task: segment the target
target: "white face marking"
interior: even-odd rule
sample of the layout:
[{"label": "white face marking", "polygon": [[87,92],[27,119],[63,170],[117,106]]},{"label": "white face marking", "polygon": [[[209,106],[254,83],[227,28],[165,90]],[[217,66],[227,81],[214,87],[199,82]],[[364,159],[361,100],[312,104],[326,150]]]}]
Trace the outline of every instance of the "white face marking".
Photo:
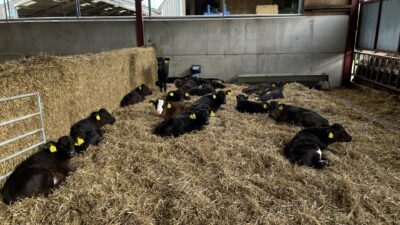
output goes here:
[{"label": "white face marking", "polygon": [[57,177],[53,176],[53,181],[54,185],[57,185],[58,184],[58,180]]},{"label": "white face marking", "polygon": [[322,152],[319,148],[316,152],[320,155],[320,159],[322,159]]},{"label": "white face marking", "polygon": [[157,108],[158,109],[156,109],[158,114],[161,115],[163,111],[164,101],[164,100],[159,99],[158,101]]}]

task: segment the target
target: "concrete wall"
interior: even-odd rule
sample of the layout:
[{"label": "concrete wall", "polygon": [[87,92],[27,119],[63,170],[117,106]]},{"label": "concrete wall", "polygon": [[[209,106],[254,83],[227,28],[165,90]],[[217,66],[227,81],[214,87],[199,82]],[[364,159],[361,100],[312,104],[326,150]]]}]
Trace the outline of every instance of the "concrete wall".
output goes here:
[{"label": "concrete wall", "polygon": [[[172,57],[170,72],[172,76],[181,76],[186,74],[188,68],[194,64],[202,64],[203,74],[224,79],[228,81],[235,81],[238,74],[279,73],[330,73],[333,86],[339,86],[342,72],[348,20],[348,16],[317,16],[313,17],[282,17],[227,19],[189,20],[145,21],[145,36],[146,44],[156,45],[159,54],[166,55]],[[41,52],[46,52],[58,55],[68,55],[86,53],[92,53],[126,47],[132,47],[136,45],[136,41],[134,21],[97,21],[73,22],[64,22],[3,23],[0,23],[0,61],[7,59],[23,56],[37,55]]]},{"label": "concrete wall", "polygon": [[191,65],[196,64],[202,65],[203,73],[213,77],[217,77],[230,81],[235,81],[238,74],[285,73],[319,74],[323,72],[331,75],[331,82],[333,86],[339,86],[342,73],[345,47],[347,32],[348,16],[327,16],[301,17],[281,17],[192,21],[151,21],[145,23],[146,31],[146,44],[156,44],[159,54],[171,57],[170,70],[173,75],[181,76],[186,74]]},{"label": "concrete wall", "polygon": [[87,21],[83,22],[65,21],[63,22],[39,22],[17,23],[0,23],[0,61],[13,58],[17,58],[23,56],[32,56],[44,52],[57,55],[71,55],[87,53],[97,53],[103,51],[111,50],[128,47],[136,47],[136,40],[135,23],[132,21],[117,21],[109,22],[101,21],[91,22]]}]

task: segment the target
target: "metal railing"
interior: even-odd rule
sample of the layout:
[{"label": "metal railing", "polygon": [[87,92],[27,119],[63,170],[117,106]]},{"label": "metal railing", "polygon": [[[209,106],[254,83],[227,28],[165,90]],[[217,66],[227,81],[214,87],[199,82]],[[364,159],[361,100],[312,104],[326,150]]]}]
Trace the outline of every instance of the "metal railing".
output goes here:
[{"label": "metal railing", "polygon": [[400,93],[400,58],[364,53],[356,51],[354,59],[353,68],[354,82],[359,83],[367,83],[383,87],[399,93]]},{"label": "metal railing", "polygon": [[[35,92],[37,93],[33,93],[16,96],[5,98],[0,98],[0,105],[6,102],[12,101],[20,99],[27,98],[35,96],[37,105],[36,112],[31,114],[21,116],[21,117],[10,119],[12,120],[4,121],[0,122],[0,127],[6,126],[21,121],[38,116],[40,128],[32,131],[27,132],[16,137],[0,142],[0,147],[4,146],[17,141],[36,134],[40,133],[41,138],[40,142],[34,144],[17,152],[0,159],[0,164],[18,156],[24,153],[34,149],[46,142],[46,139],[43,119],[42,112],[40,96],[39,92]],[[0,181],[4,179],[10,175],[13,172],[11,171],[3,175],[0,175]]]}]

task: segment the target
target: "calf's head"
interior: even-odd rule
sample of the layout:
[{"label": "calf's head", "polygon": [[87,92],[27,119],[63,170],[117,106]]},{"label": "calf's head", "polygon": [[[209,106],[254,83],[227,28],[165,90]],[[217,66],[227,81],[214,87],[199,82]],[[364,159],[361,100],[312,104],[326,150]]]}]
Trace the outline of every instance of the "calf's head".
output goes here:
[{"label": "calf's head", "polygon": [[57,142],[51,141],[47,142],[44,146],[44,149],[52,154],[56,154],[59,158],[66,159],[72,158],[76,153],[74,146],[75,144],[74,140],[69,136],[64,136],[60,138],[59,138]]},{"label": "calf's head", "polygon": [[214,100],[215,101],[219,104],[221,105],[226,103],[226,95],[231,95],[231,91],[229,90],[227,91],[219,91],[212,95],[212,96]]},{"label": "calf's head", "polygon": [[349,134],[347,132],[343,126],[335,123],[336,124],[331,125],[326,131],[326,134],[331,142],[349,142],[352,140],[352,136]]},{"label": "calf's head", "polygon": [[270,117],[275,119],[279,117],[282,113],[285,107],[285,104],[280,103],[275,101],[270,101],[268,105],[268,109]]},{"label": "calf's head", "polygon": [[158,99],[154,100],[150,100],[149,103],[156,111],[158,115],[161,115],[163,112],[165,107],[166,101],[161,99]]},{"label": "calf's head", "polygon": [[240,94],[236,96],[236,98],[238,102],[243,101],[249,100],[248,99],[248,97],[244,95]]},{"label": "calf's head", "polygon": [[111,113],[109,113],[106,109],[102,108],[97,112],[93,112],[90,117],[96,121],[101,126],[108,124],[114,124],[116,121],[115,117],[113,117]]},{"label": "calf's head", "polygon": [[151,95],[152,93],[152,92],[149,87],[145,84],[141,84],[140,86],[135,89],[135,91],[139,93],[140,95],[144,97],[144,96]]}]

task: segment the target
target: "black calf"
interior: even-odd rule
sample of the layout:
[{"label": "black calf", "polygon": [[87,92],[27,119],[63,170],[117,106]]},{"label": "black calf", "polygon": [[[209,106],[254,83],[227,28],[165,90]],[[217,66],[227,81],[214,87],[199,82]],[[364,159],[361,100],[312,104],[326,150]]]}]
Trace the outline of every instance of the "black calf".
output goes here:
[{"label": "black calf", "polygon": [[158,64],[158,80],[156,83],[157,86],[159,86],[161,92],[164,88],[164,92],[168,91],[167,90],[167,84],[169,73],[169,64],[170,58],[158,57],[157,56]]},{"label": "black calf", "polygon": [[268,90],[260,94],[258,98],[256,98],[260,101],[268,101],[268,100],[284,98],[283,92],[283,88],[281,87],[279,87],[272,90]]},{"label": "black calf", "polygon": [[2,196],[4,203],[9,204],[26,197],[36,196],[42,194],[46,195],[50,193],[51,190],[61,184],[69,173],[76,170],[70,164],[69,159],[76,154],[74,147],[74,141],[71,137],[65,136],[59,139],[57,143],[51,141],[45,144],[39,152],[37,152],[18,165],[12,174],[8,178],[3,187],[2,192]]},{"label": "black calf", "polygon": [[144,84],[141,85],[133,90],[131,92],[124,96],[120,103],[120,106],[123,107],[130,105],[136,104],[143,101],[145,98],[145,96],[153,94],[152,93],[152,92],[148,86]]},{"label": "black calf", "polygon": [[95,145],[99,144],[103,137],[103,133],[101,127],[107,124],[115,124],[116,120],[107,110],[102,108],[98,112],[94,112],[88,117],[78,122],[71,127],[70,133],[71,137],[75,140],[75,148],[78,152],[82,152],[86,150],[90,145]]},{"label": "black calf", "polygon": [[195,96],[203,96],[207,94],[215,92],[215,89],[209,86],[204,86],[206,87],[198,88],[193,88],[188,91],[189,94]]},{"label": "black calf", "polygon": [[236,97],[237,101],[236,110],[243,113],[247,112],[248,113],[268,113],[268,103],[259,103],[251,101],[248,101],[248,97],[245,96],[240,94]]},{"label": "black calf", "polygon": [[190,99],[190,94],[187,92],[180,89],[172,91],[171,91],[167,93],[166,100],[167,101],[175,102],[179,101],[188,100]]},{"label": "black calf", "polygon": [[200,106],[198,105],[205,105],[209,107],[213,112],[216,112],[222,105],[226,103],[226,96],[227,94],[230,95],[231,91],[227,90],[229,91],[219,91],[213,94],[210,94],[202,97],[197,100],[192,104],[191,108],[195,108]]},{"label": "black calf", "polygon": [[284,84],[283,82],[279,82],[275,83],[271,83],[273,84],[267,83],[265,83],[252,85],[248,87],[243,89],[242,92],[249,95],[254,93],[258,95],[259,95],[266,92],[273,90],[276,88],[281,88],[285,85]]},{"label": "black calf", "polygon": [[328,160],[322,155],[322,151],[326,149],[328,145],[337,142],[349,142],[353,139],[340,124],[334,124],[330,127],[318,128],[306,128],[300,131],[290,142],[283,150],[284,154],[291,162],[299,165],[303,165],[320,169],[328,165]]},{"label": "black calf", "polygon": [[201,130],[208,122],[210,116],[210,112],[207,110],[199,110],[195,111],[191,110],[184,112],[179,114],[165,120],[155,127],[154,134],[164,137],[165,136],[172,136],[177,137],[183,134],[191,132],[195,130]]},{"label": "black calf", "polygon": [[329,127],[329,121],[320,115],[316,112],[305,108],[297,107],[292,105],[280,104],[278,102],[272,101],[269,108],[269,114],[271,118],[278,122],[283,122],[299,126],[308,127]]}]

